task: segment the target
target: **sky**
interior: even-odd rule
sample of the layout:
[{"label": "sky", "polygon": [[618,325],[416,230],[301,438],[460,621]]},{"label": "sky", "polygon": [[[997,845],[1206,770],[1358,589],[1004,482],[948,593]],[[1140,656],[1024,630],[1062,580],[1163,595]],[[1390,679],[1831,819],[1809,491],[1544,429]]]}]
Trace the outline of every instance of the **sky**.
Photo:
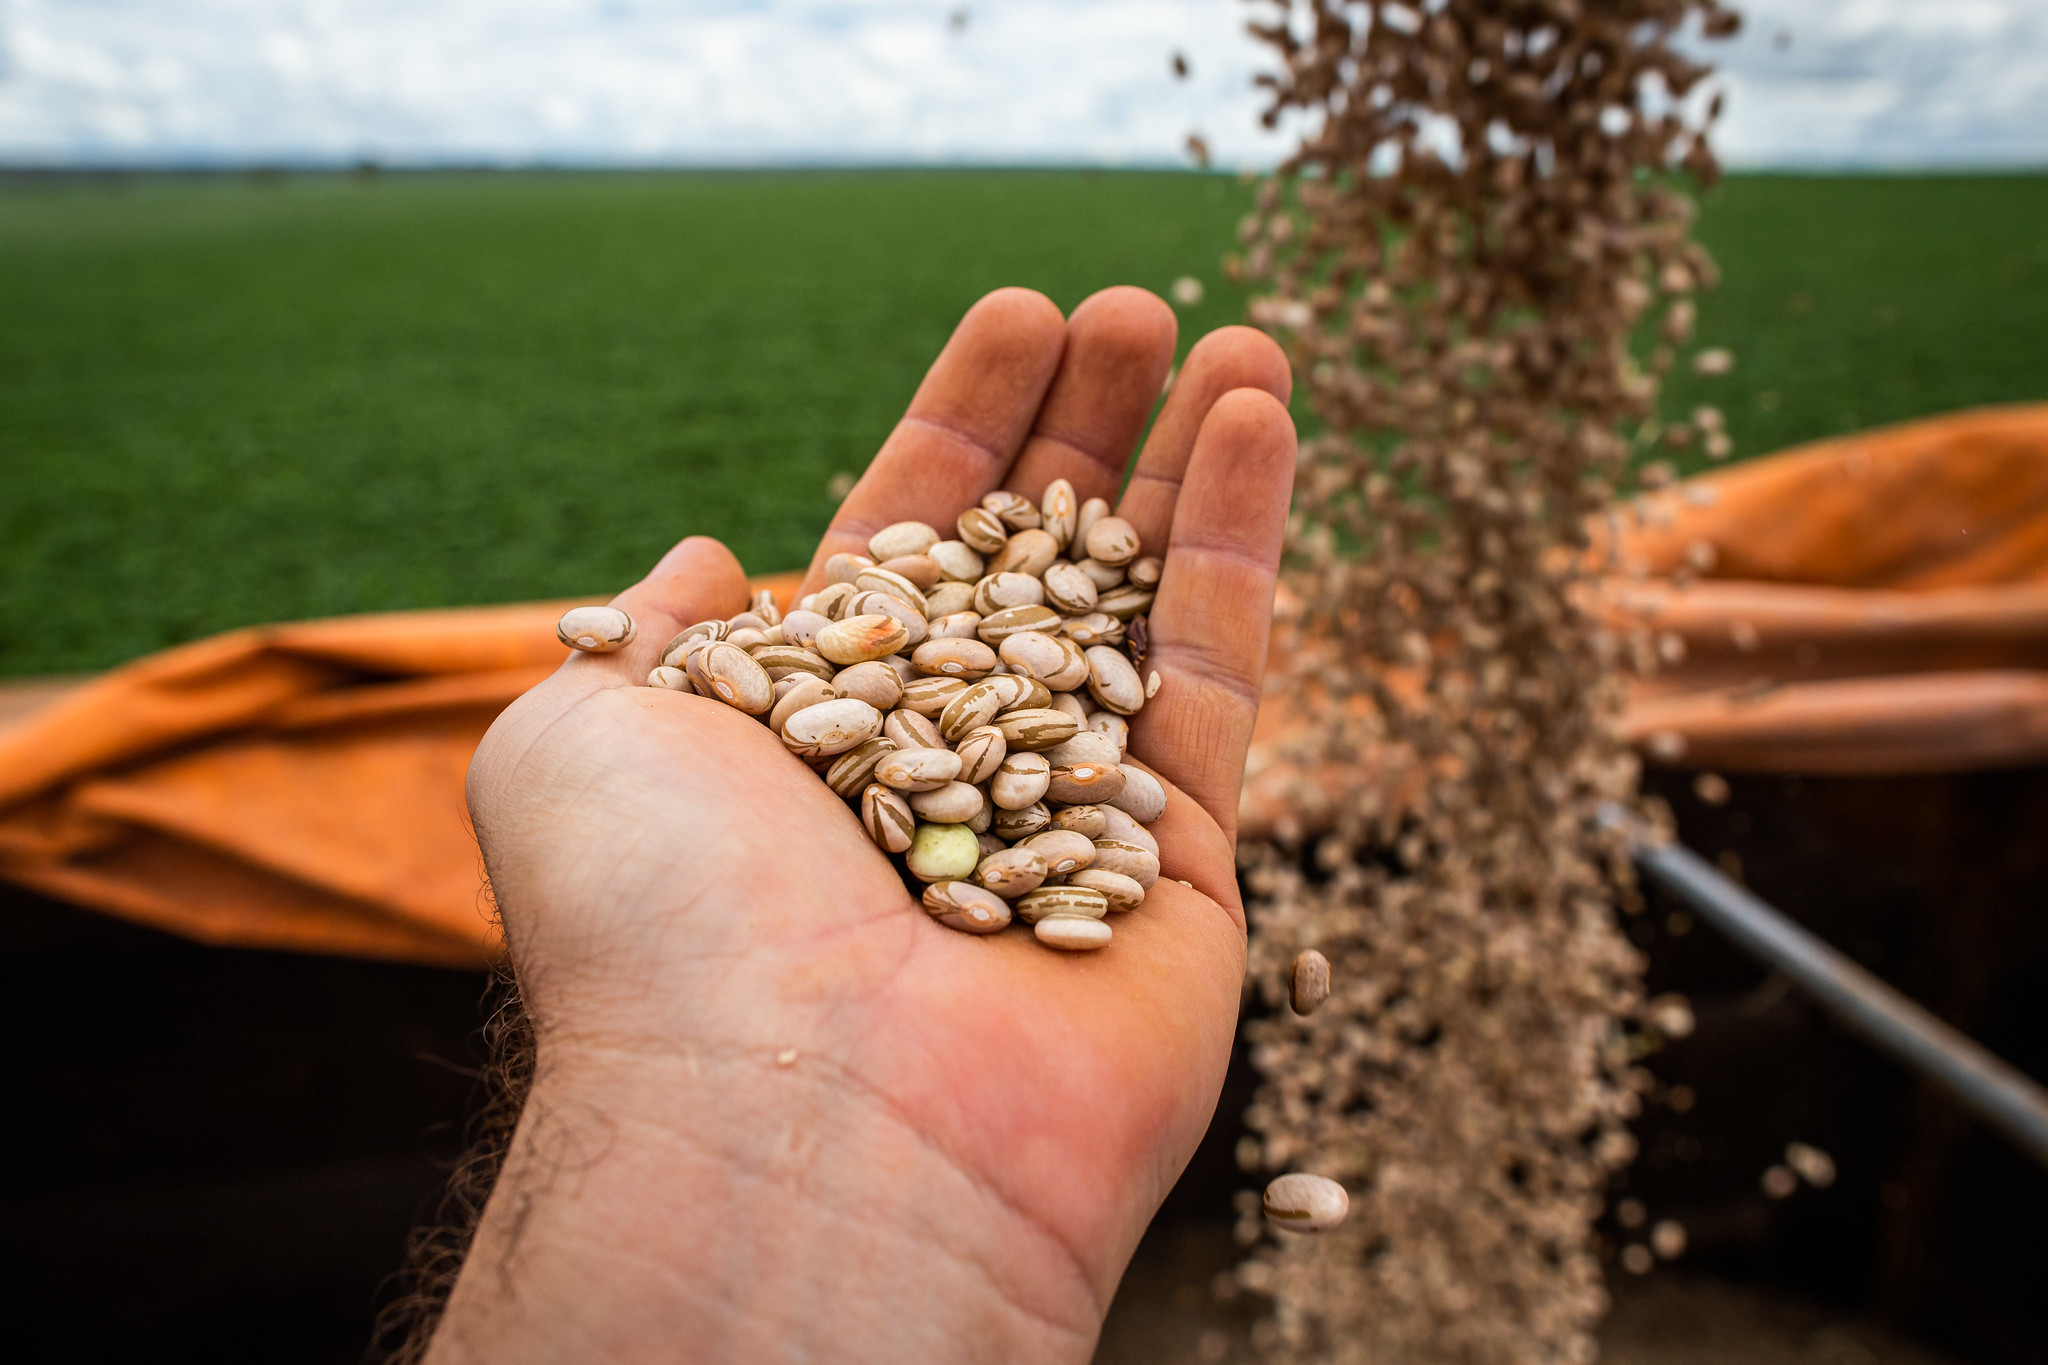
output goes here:
[{"label": "sky", "polygon": [[[373,159],[391,164],[1178,163],[1187,133],[1200,130],[1223,165],[1268,165],[1281,144],[1256,128],[1261,50],[1243,35],[1243,0],[379,0],[0,0],[0,165],[334,163]],[[1729,100],[1716,145],[1729,164],[1754,168],[2048,165],[2048,0],[1755,0],[1738,41],[1711,45]],[[1176,50],[1193,68],[1185,82],[1168,74]]]}]

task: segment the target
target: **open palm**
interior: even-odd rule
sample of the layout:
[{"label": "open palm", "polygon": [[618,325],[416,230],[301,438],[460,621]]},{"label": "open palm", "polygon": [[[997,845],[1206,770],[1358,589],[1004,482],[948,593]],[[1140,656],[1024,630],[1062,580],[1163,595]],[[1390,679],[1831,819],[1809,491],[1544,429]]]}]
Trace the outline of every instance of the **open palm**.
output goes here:
[{"label": "open palm", "polygon": [[[1235,807],[1257,699],[1294,453],[1284,358],[1261,334],[1226,328],[1193,348],[1116,508],[1167,563],[1149,624],[1161,691],[1133,721],[1130,753],[1167,783],[1159,882],[1101,953],[1050,953],[1020,927],[987,938],[956,933],[929,920],[843,803],[760,723],[711,699],[639,686],[674,631],[746,606],[740,565],[716,541],[687,540],[617,601],[641,624],[637,640],[615,656],[578,656],[504,714],[481,746],[470,777],[471,806],[541,1048],[609,1072],[608,1097],[637,1075],[676,1103],[562,1105],[521,1121],[529,1161],[551,1143],[600,1168],[620,1132],[644,1122],[674,1133],[677,1165],[703,1167],[690,1203],[714,1220],[705,1190],[763,1185],[761,1208],[803,1198],[840,1210],[833,1262],[891,1256],[920,1239],[951,1249],[1016,1310],[1016,1332],[1042,1331],[1082,1359],[1132,1248],[1210,1121],[1228,1058],[1244,970],[1244,923],[1233,871]],[[1040,294],[1000,290],[969,311],[897,427],[822,539],[805,591],[819,587],[824,559],[905,518],[943,526],[997,487],[1036,497],[1053,478],[1114,501],[1174,354],[1173,314],[1149,293],[1119,288],[1091,297],[1067,320]],[[539,1253],[487,1218],[476,1255],[499,1264]],[[916,1333],[867,1324],[907,1359]],[[630,1330],[613,1314],[602,1337],[626,1355]],[[801,1248],[750,1251],[786,1268]],[[910,1173],[922,1194],[907,1201],[891,1183]]]}]

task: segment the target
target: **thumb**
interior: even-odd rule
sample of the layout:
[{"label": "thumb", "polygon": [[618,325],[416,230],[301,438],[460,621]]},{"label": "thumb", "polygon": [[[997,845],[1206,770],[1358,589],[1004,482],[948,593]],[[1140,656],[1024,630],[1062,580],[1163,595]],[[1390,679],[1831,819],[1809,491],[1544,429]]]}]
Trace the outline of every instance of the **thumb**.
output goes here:
[{"label": "thumb", "polygon": [[726,546],[711,537],[689,537],[668,551],[642,580],[618,595],[611,604],[629,613],[638,628],[631,644],[612,654],[578,654],[569,660],[565,668],[600,670],[637,684],[657,665],[666,643],[684,628],[707,619],[729,617],[747,609],[748,583],[740,562]]}]

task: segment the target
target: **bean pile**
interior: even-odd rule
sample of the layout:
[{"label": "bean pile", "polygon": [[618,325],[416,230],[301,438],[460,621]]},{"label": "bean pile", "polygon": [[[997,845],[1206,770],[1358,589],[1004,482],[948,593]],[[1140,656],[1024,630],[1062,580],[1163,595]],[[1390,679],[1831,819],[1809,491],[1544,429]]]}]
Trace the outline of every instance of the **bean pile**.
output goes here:
[{"label": "bean pile", "polygon": [[[827,586],[781,613],[765,591],[739,616],[694,624],[667,643],[647,685],[708,696],[762,720],[857,811],[868,836],[921,886],[925,911],[946,926],[976,935],[998,932],[1020,917],[1043,945],[1073,951],[1102,948],[1113,936],[1107,915],[1137,908],[1159,875],[1159,845],[1145,827],[1163,815],[1168,797],[1158,778],[1126,761],[1129,723],[1161,685],[1157,672],[1141,678],[1147,617],[1164,566],[1101,498],[1079,503],[1067,480],[1054,480],[1037,504],[1013,492],[992,493],[959,516],[954,540],[921,521],[896,522],[871,537],[868,555],[838,554],[826,561]],[[617,607],[584,607],[564,615],[557,635],[572,648],[605,652],[630,642],[635,626]]]}]

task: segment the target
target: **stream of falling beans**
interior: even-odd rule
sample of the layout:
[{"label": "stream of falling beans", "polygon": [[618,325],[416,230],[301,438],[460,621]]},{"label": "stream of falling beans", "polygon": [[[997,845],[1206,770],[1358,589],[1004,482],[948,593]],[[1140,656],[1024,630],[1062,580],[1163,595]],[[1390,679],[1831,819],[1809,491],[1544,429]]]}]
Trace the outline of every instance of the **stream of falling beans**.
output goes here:
[{"label": "stream of falling beans", "polygon": [[[1635,800],[1636,761],[1614,735],[1619,669],[1648,639],[1606,631],[1577,607],[1590,516],[1611,502],[1639,444],[1726,446],[1717,413],[1658,425],[1656,394],[1694,326],[1693,290],[1714,280],[1682,183],[1710,184],[1717,170],[1704,136],[1718,109],[1676,35],[1732,35],[1739,19],[1713,0],[1443,0],[1418,5],[1283,0],[1252,27],[1277,56],[1267,123],[1300,122],[1301,145],[1266,184],[1228,268],[1258,286],[1252,317],[1287,345],[1318,430],[1302,449],[1279,658],[1299,724],[1277,758],[1284,811],[1275,838],[1242,851],[1253,924],[1252,975],[1274,1013],[1248,1027],[1261,1084],[1240,1156],[1248,1169],[1328,1175],[1351,1191],[1350,1219],[1316,1238],[1268,1229],[1256,1194],[1240,1195],[1240,1238],[1252,1248],[1231,1283],[1270,1302],[1253,1341],[1274,1362],[1550,1362],[1591,1360],[1606,1300],[1595,1228],[1608,1176],[1634,1155],[1627,1124],[1642,1100],[1640,962],[1616,916],[1632,893],[1624,853],[1593,819],[1602,802]],[[1281,1010],[1290,962],[1309,947],[1330,959],[1329,1002],[1307,1019]],[[1721,368],[1723,353],[1700,352],[1694,368]]]}]

